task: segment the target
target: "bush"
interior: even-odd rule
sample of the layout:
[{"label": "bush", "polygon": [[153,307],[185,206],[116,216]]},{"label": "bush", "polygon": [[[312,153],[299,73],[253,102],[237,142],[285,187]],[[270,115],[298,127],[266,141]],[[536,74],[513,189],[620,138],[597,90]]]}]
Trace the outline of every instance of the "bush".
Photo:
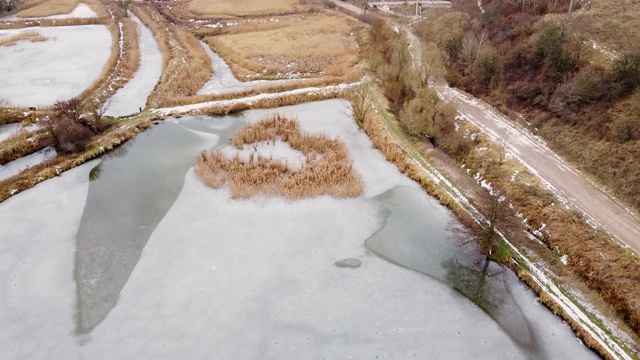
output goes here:
[{"label": "bush", "polygon": [[47,120],[51,123],[49,128],[53,135],[54,145],[57,151],[65,153],[70,153],[84,151],[95,134],[90,127],[84,124],[76,122],[63,115],[57,115]]},{"label": "bush", "polygon": [[613,140],[622,143],[630,141],[637,140],[640,138],[640,118],[637,116],[634,117],[630,116],[624,116],[615,120],[611,125],[611,133]]},{"label": "bush", "polygon": [[617,96],[624,96],[629,94],[640,86],[640,53],[634,53],[630,54],[626,54],[615,60],[612,77],[615,83],[614,88],[614,94]]}]

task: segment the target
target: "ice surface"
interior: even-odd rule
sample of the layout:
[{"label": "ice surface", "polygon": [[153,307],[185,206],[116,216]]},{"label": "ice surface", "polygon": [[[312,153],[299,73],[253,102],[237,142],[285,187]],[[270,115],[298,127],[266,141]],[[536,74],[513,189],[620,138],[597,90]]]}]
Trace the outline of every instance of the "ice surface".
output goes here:
[{"label": "ice surface", "polygon": [[105,25],[85,25],[79,26],[25,28],[14,30],[0,30],[0,35],[11,35],[26,31],[36,31],[46,37],[47,41],[37,42],[22,41],[12,46],[0,47],[0,97],[15,106],[48,106],[59,100],[65,100],[78,95],[92,83],[101,73],[110,55],[111,35]]},{"label": "ice surface", "polygon": [[20,125],[20,123],[12,123],[10,124],[0,125],[0,142],[1,142],[5,140],[17,132]]},{"label": "ice surface", "polygon": [[88,176],[90,169],[97,164],[97,160],[66,172],[0,203],[0,359],[33,359],[40,358],[57,359],[64,358],[65,348],[73,348],[78,346],[73,334],[75,326],[75,298],[76,288],[73,279],[75,239],[88,189]]},{"label": "ice surface", "polygon": [[134,77],[110,99],[110,105],[105,115],[117,117],[129,115],[137,113],[146,107],[146,100],[158,81],[162,70],[162,54],[154,37],[150,30],[136,17],[131,17],[137,26],[139,36],[140,56],[140,65]]},{"label": "ice surface", "polygon": [[212,51],[210,47],[202,41],[201,44],[211,59],[211,61],[214,72],[212,76],[198,92],[198,94],[216,94],[244,90],[264,86],[280,84],[292,81],[288,79],[284,80],[259,80],[242,82],[236,79],[228,65],[219,55]]},{"label": "ice surface", "polygon": [[56,153],[55,149],[49,147],[45,148],[27,156],[21,158],[0,166],[0,181],[1,181],[17,174],[21,171],[55,157]]},{"label": "ice surface", "polygon": [[[78,205],[87,194],[86,184],[34,188],[0,204],[0,258],[0,358],[199,359],[373,359],[377,358],[460,359],[584,359],[595,358],[558,319],[537,303],[511,273],[502,280],[526,319],[544,351],[515,342],[492,318],[447,282],[446,260],[463,256],[465,252],[447,245],[443,226],[449,219],[448,212],[390,165],[348,118],[342,101],[332,100],[277,109],[248,111],[242,115],[252,122],[276,112],[286,115],[297,115],[304,131],[320,131],[343,138],[367,186],[363,197],[338,200],[326,196],[294,202],[275,197],[232,201],[227,189],[214,190],[201,183],[189,169],[179,196],[156,226],[145,213],[159,211],[149,204],[119,213],[111,209],[125,202],[140,203],[136,198],[163,196],[163,192],[149,191],[137,196],[127,186],[142,192],[170,174],[138,174],[146,179],[137,184],[131,179],[112,185],[123,193],[109,192],[110,201],[105,201],[102,214],[96,207],[93,218],[104,217],[104,225],[114,236],[126,224],[155,227],[112,312],[88,335],[74,336],[73,244],[68,234],[79,224]],[[398,214],[410,224],[429,222],[422,244],[402,231],[388,234],[407,250],[416,252],[414,266],[423,254],[424,268],[446,279],[441,280],[373,255],[364,245],[365,240],[393,225],[395,212],[407,196],[413,199],[409,211]],[[219,125],[221,118],[184,118],[154,129],[180,132],[186,128],[198,137],[217,130],[222,144],[231,134]],[[170,145],[165,137],[158,146],[160,154],[146,153],[140,157],[154,163],[190,144]],[[98,181],[131,176],[129,168],[109,169],[105,159]],[[32,219],[29,211],[46,209],[52,196],[52,203],[76,204],[69,210],[57,210]],[[361,262],[360,268],[338,268],[334,262],[352,258]],[[32,259],[36,259],[39,271],[33,283],[21,280],[31,275]],[[28,247],[7,246],[23,236]],[[58,184],[67,174],[39,185]],[[242,118],[223,117],[222,121],[244,122]],[[30,235],[42,228],[47,237]],[[55,253],[41,253],[50,247],[54,244]],[[135,153],[130,148],[124,159]],[[47,299],[34,304],[33,298]],[[101,256],[113,256],[105,250]]]},{"label": "ice surface", "polygon": [[119,293],[139,259],[140,254],[155,227],[171,206],[181,190],[185,173],[192,165],[196,156],[201,149],[217,145],[218,137],[212,134],[197,133],[169,121],[156,126],[149,132],[138,137],[135,142],[109,155],[92,174],[94,179],[90,184],[87,202],[77,237],[76,276],[78,287],[80,316],[79,321],[79,331],[87,332],[97,325],[116,303]]}]

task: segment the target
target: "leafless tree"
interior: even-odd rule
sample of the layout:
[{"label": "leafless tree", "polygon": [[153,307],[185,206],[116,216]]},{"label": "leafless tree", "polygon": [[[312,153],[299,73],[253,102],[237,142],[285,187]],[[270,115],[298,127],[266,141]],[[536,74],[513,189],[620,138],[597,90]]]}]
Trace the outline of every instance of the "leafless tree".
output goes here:
[{"label": "leafless tree", "polygon": [[372,104],[369,95],[368,89],[365,84],[357,86],[353,89],[349,97],[352,107],[352,116],[355,121],[361,129],[363,127],[366,120],[372,110]]},{"label": "leafless tree", "polygon": [[461,247],[465,246],[471,243],[477,242],[484,251],[485,257],[483,268],[483,272],[487,271],[492,256],[498,248],[501,237],[501,233],[506,235],[523,230],[522,224],[517,217],[514,209],[511,208],[508,201],[501,191],[497,190],[489,190],[481,193],[479,197],[474,201],[476,208],[482,216],[482,220],[472,226],[464,226],[457,224],[450,224],[448,228],[452,233],[452,237],[457,245]]}]

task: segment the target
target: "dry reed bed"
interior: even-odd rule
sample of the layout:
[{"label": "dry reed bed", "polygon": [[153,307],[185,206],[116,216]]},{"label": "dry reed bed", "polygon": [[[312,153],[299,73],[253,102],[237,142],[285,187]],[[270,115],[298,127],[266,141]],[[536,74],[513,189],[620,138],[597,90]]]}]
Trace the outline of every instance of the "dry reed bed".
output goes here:
[{"label": "dry reed bed", "polygon": [[22,10],[15,15],[19,18],[40,17],[45,17],[55,15],[67,14],[71,12],[81,3],[86,3],[97,13],[98,17],[103,17],[107,15],[102,4],[99,0],[47,0],[43,1],[26,1],[21,6]]},{"label": "dry reed bed", "polygon": [[240,79],[274,79],[301,76],[305,77],[326,75],[335,76],[343,75],[361,60],[360,50],[362,46],[357,42],[365,37],[360,35],[355,36],[363,31],[364,26],[338,12],[322,12],[317,14],[305,15],[295,19],[290,19],[286,23],[274,28],[273,24],[268,25],[269,30],[259,30],[205,38],[205,41],[230,63],[230,67],[235,76]]},{"label": "dry reed bed", "polygon": [[[371,112],[367,118],[363,128],[372,141],[375,147],[383,153],[387,160],[395,164],[400,171],[419,183],[431,195],[438,199],[441,204],[450,208],[459,220],[467,226],[474,226],[475,220],[468,211],[445,190],[442,185],[424,170],[399,144],[393,137],[390,130],[379,112]],[[516,266],[508,261],[505,265],[509,267],[538,294],[541,302],[552,310],[556,314],[562,317],[589,347],[596,350],[603,358],[610,358],[607,351],[584,329],[582,324],[567,314],[559,304],[550,296],[546,292],[531,275],[528,271]],[[550,256],[557,259],[557,255],[552,253],[549,248],[545,247],[541,250],[533,244],[520,236],[518,244],[528,249],[534,248],[538,252],[542,251],[545,258]]]},{"label": "dry reed bed", "polygon": [[150,28],[158,43],[163,56],[163,70],[158,83],[148,100],[148,106],[159,107],[174,98],[180,98],[195,95],[211,76],[213,72],[210,59],[198,41],[193,35],[170,24],[153,4],[135,5],[134,11],[146,26]]},{"label": "dry reed bed", "polygon": [[170,99],[164,104],[168,107],[178,106],[215,101],[237,99],[255,96],[261,94],[274,94],[306,88],[315,87],[323,87],[345,83],[356,82],[361,79],[361,74],[352,73],[345,77],[328,77],[298,80],[275,85],[269,85],[238,91],[221,93],[221,94],[195,95],[193,96]]},{"label": "dry reed bed", "polygon": [[[274,94],[275,97],[266,98],[254,101],[240,101],[229,104],[217,105],[210,106],[188,112],[189,114],[224,115],[252,109],[266,109],[298,104],[306,102],[317,101],[336,98],[345,96],[343,90],[332,90],[327,91],[313,92],[302,94]],[[174,117],[179,117],[183,115],[178,112],[168,114]]]},{"label": "dry reed bed", "polygon": [[87,150],[79,154],[61,155],[53,159],[29,168],[10,178],[0,181],[0,203],[10,197],[34,186],[41,182],[59,175],[65,171],[71,169],[97,157],[105,153],[126,141],[134,137],[141,131],[149,127],[151,123],[150,120],[143,120],[134,123],[115,127],[97,138],[88,146]]},{"label": "dry reed bed", "polygon": [[285,0],[275,1],[253,0],[239,0],[231,2],[224,0],[194,0],[189,2],[185,9],[192,16],[200,18],[209,18],[213,16],[219,18],[227,18],[243,16],[250,16],[280,14],[296,12],[298,10],[299,0]]},{"label": "dry reed bed", "polygon": [[15,44],[20,41],[39,42],[45,41],[48,39],[36,31],[26,31],[15,35],[7,37],[0,38],[0,46],[10,46]]},{"label": "dry reed bed", "polygon": [[289,144],[293,149],[301,152],[305,158],[304,166],[299,170],[292,169],[282,161],[264,158],[259,153],[249,159],[242,159],[236,154],[233,158],[229,158],[219,150],[208,152],[204,151],[198,156],[195,168],[196,174],[207,184],[216,190],[228,182],[233,199],[247,198],[258,195],[275,196],[279,195],[292,200],[327,195],[339,198],[357,197],[362,193],[364,185],[360,176],[353,169],[346,145],[341,140],[328,138],[324,135],[303,133],[298,122],[277,115],[240,129],[233,138],[233,145],[238,149],[264,142],[274,142],[280,140]]}]

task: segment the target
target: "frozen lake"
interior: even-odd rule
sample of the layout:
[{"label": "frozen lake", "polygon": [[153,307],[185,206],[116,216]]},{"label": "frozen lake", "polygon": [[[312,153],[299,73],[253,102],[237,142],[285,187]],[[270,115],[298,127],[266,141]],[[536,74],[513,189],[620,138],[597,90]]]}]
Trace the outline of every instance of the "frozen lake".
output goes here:
[{"label": "frozen lake", "polygon": [[84,25],[82,26],[44,27],[4,30],[0,30],[0,36],[9,36],[28,31],[36,31],[47,38],[47,41],[38,42],[20,41],[16,45],[0,47],[0,99],[4,99],[14,106],[48,106],[59,100],[66,100],[78,95],[90,85],[101,73],[110,55],[111,34],[105,25]]},{"label": "frozen lake", "polygon": [[116,117],[130,115],[137,113],[146,106],[146,101],[156,84],[162,72],[162,54],[157,43],[152,33],[137,17],[133,16],[132,19],[136,23],[139,37],[140,57],[140,65],[134,77],[110,99],[110,106],[105,115]]},{"label": "frozen lake", "polygon": [[[598,358],[577,340],[574,334],[534,298],[511,272],[480,280],[468,252],[452,245],[445,228],[452,214],[389,164],[345,113],[344,101],[332,100],[268,110],[251,110],[234,117],[189,117],[164,122],[104,159],[83,165],[0,203],[0,359],[52,358],[151,359],[163,358],[254,359],[405,359],[574,359]],[[199,150],[225,145],[238,126],[277,113],[298,118],[304,130],[341,138],[349,149],[354,165],[366,184],[362,197],[338,200],[327,196],[290,202],[281,198],[231,199],[228,189],[213,190],[199,182],[190,166]],[[337,261],[354,258],[362,264],[356,268],[335,266]]]}]

